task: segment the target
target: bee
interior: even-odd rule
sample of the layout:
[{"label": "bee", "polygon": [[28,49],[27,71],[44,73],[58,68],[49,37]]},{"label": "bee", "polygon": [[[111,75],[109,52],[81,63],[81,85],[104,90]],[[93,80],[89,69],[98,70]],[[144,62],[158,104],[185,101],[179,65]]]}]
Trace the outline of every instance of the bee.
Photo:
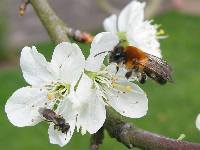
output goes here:
[{"label": "bee", "polygon": [[147,78],[148,77],[160,84],[166,84],[168,81],[172,83],[172,79],[171,74],[172,70],[170,66],[167,63],[167,62],[162,59],[150,54],[146,53],[138,48],[133,46],[125,46],[125,47],[120,43],[116,45],[112,51],[105,51],[95,55],[95,57],[100,54],[107,52],[109,52],[109,63],[115,63],[117,64],[116,71],[117,73],[119,69],[119,66],[124,66],[127,71],[125,75],[125,76],[128,80],[133,74],[138,78],[139,82],[143,84],[146,82]]},{"label": "bee", "polygon": [[66,122],[64,118],[54,112],[53,110],[45,108],[41,108],[40,107],[39,112],[48,122],[53,122],[54,124],[54,130],[56,130],[57,128],[57,130],[62,132],[63,133],[67,134],[70,128],[70,125],[67,123]]}]

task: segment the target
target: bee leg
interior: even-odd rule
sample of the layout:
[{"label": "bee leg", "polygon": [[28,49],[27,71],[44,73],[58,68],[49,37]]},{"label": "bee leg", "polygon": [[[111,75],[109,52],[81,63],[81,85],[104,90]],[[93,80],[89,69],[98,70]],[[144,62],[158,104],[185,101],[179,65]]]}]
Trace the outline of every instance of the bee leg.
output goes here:
[{"label": "bee leg", "polygon": [[132,70],[130,71],[128,71],[125,75],[125,76],[128,80],[132,75]]},{"label": "bee leg", "polygon": [[147,76],[144,72],[141,74],[141,76],[139,80],[140,83],[143,84],[146,82]]}]

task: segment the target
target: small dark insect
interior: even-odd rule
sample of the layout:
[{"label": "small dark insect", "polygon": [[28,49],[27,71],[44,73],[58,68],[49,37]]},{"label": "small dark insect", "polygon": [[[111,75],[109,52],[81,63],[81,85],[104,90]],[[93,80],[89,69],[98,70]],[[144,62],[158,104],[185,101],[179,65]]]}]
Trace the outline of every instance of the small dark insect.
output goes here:
[{"label": "small dark insect", "polygon": [[55,123],[54,124],[54,129],[62,132],[63,133],[67,134],[69,130],[70,126],[68,123],[66,123],[65,119],[59,115],[54,112],[53,110],[45,108],[39,108],[39,112],[47,121]]},{"label": "small dark insect", "polygon": [[136,75],[140,83],[144,84],[147,78],[147,76],[155,81],[160,84],[164,84],[168,82],[166,81],[173,82],[172,79],[171,74],[172,70],[170,66],[162,59],[144,52],[141,50],[133,46],[129,46],[125,47],[121,46],[120,43],[111,51],[106,51],[95,55],[95,57],[102,53],[109,52],[109,63],[114,63],[118,64],[117,68],[115,69],[118,71],[121,64],[125,66],[127,73],[126,72],[125,76],[127,79],[131,77],[133,73]]}]

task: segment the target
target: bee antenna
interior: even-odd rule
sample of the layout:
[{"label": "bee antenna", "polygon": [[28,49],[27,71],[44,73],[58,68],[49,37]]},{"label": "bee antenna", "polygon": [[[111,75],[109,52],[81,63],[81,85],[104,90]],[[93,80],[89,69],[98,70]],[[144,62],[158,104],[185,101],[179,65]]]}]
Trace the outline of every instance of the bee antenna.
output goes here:
[{"label": "bee antenna", "polygon": [[108,52],[112,52],[110,51],[105,51],[98,53],[93,56],[95,57],[102,54]]}]

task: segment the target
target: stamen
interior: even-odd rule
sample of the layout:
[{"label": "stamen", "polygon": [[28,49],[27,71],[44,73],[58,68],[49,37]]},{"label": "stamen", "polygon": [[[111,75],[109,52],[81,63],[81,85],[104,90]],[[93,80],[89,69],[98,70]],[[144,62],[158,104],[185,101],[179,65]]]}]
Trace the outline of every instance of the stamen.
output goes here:
[{"label": "stamen", "polygon": [[69,84],[65,84],[57,82],[58,83],[51,84],[53,85],[48,85],[46,86],[49,92],[47,95],[47,97],[49,100],[53,100],[54,99],[59,100],[61,99],[68,94],[69,94],[70,86]]},{"label": "stamen", "polygon": [[165,33],[166,32],[162,29],[161,29],[159,30],[158,30],[156,34],[158,35],[156,36],[164,35]]},{"label": "stamen", "polygon": [[55,95],[54,93],[49,93],[47,94],[48,100],[51,100],[55,98],[54,94]]}]

